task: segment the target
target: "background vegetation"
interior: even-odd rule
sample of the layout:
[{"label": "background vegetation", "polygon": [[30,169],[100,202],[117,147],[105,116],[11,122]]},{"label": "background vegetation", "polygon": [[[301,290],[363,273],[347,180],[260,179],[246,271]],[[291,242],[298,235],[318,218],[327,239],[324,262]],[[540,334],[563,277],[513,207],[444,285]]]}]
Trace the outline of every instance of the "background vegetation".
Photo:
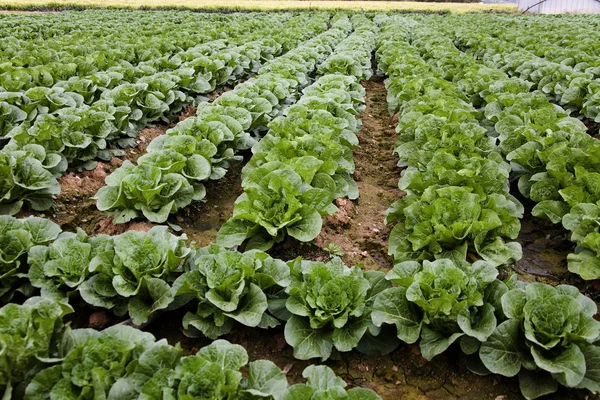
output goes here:
[{"label": "background vegetation", "polygon": [[71,0],[55,0],[50,2],[46,0],[0,0],[0,10],[59,11],[69,9],[106,8],[128,8],[137,9],[141,8],[158,9],[195,9],[229,11],[256,10],[313,9],[336,9],[413,12],[417,11],[430,12],[441,12],[445,11],[457,13],[482,12],[513,12],[517,9],[516,4],[484,4],[474,3],[470,0],[459,2],[398,1],[356,0],[280,0],[276,1],[260,0],[79,0],[75,2]]}]

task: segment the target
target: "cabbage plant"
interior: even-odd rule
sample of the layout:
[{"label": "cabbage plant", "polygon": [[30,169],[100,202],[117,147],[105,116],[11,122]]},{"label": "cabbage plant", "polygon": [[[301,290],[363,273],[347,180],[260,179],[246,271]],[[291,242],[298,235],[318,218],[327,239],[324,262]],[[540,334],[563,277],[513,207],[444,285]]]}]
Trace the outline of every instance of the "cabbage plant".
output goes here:
[{"label": "cabbage plant", "polygon": [[387,212],[386,219],[388,223],[398,219],[402,220],[391,230],[389,252],[399,262],[411,260],[430,260],[450,257],[461,261],[466,260],[467,252],[472,251],[485,260],[496,266],[520,259],[522,251],[520,245],[515,242],[505,242],[505,238],[516,239],[520,229],[519,219],[523,213],[523,206],[513,197],[505,194],[495,193],[489,195],[476,193],[474,189],[468,186],[452,186],[440,187],[436,185],[425,189],[421,195],[408,195],[393,204]]},{"label": "cabbage plant", "polygon": [[291,270],[292,283],[285,289],[289,296],[286,302],[286,308],[292,314],[285,326],[285,339],[294,349],[294,356],[299,359],[307,359],[318,357],[324,360],[330,357],[334,347],[336,351],[347,352],[357,347],[364,336],[371,332],[370,314],[372,304],[378,293],[392,285],[383,280],[383,273],[376,271],[363,272],[358,266],[350,268],[344,265],[338,257],[327,263],[315,262],[298,259],[288,262]]},{"label": "cabbage plant", "polygon": [[34,287],[41,289],[41,296],[48,298],[52,298],[58,301],[67,300],[68,296],[76,292],[81,284],[90,276],[89,263],[95,256],[105,250],[106,246],[112,246],[111,237],[106,235],[99,235],[90,237],[80,228],[77,233],[67,232],[61,233],[57,239],[45,246],[35,246],[30,249],[28,255],[29,272],[27,276]]},{"label": "cabbage plant", "polygon": [[291,386],[281,394],[280,400],[316,400],[320,399],[343,400],[382,400],[379,396],[371,390],[359,387],[346,390],[346,382],[336,376],[333,370],[326,366],[311,365],[304,369],[302,376],[308,381],[305,383],[299,383]]},{"label": "cabbage plant", "polygon": [[174,398],[194,400],[199,400],[211,398],[250,399],[264,398],[269,399],[278,398],[279,393],[288,387],[286,377],[275,364],[266,360],[259,360],[251,362],[248,367],[248,380],[242,380],[241,368],[248,364],[248,355],[242,346],[218,339],[208,346],[203,348],[195,355],[182,358],[173,375],[173,381],[177,387],[173,389]]},{"label": "cabbage plant", "polygon": [[168,167],[178,168],[177,172],[187,167],[187,161],[183,162],[182,156],[172,151],[159,161],[168,168],[164,172],[160,167],[149,164],[134,165],[126,160],[123,165],[105,179],[107,186],[102,187],[95,195],[98,209],[102,211],[111,211],[114,223],[123,223],[142,216],[153,222],[161,223],[166,221],[170,213],[188,205],[194,200],[202,200],[205,196],[205,189],[202,184],[192,185],[183,175],[176,173],[169,173]]},{"label": "cabbage plant", "polygon": [[60,227],[56,224],[46,219],[36,217],[32,217],[25,219],[17,219],[11,216],[0,216],[0,302],[4,303],[10,301],[15,291],[20,291],[26,294],[31,293],[31,286],[26,282],[21,280],[27,276],[27,261],[26,256],[31,247],[48,243],[57,238],[61,231]]},{"label": "cabbage plant", "polygon": [[253,148],[253,155],[242,171],[243,180],[253,170],[269,162],[277,161],[292,165],[297,165],[310,162],[319,164],[318,171],[311,182],[333,192],[335,198],[347,197],[351,199],[358,199],[358,186],[351,176],[355,169],[353,158],[352,149],[343,145],[331,135],[310,135],[300,136],[292,140],[268,134]]},{"label": "cabbage plant", "polygon": [[[217,243],[228,248],[242,244],[247,238],[246,249],[255,249],[266,250],[289,235],[300,241],[307,242],[312,240],[320,233],[322,225],[321,215],[330,215],[338,210],[333,203],[333,194],[327,187],[321,188],[316,184],[333,180],[319,181],[317,173],[322,163],[314,157],[310,157],[312,163],[304,162],[308,157],[297,160],[293,167],[279,162],[269,162],[254,170],[243,180],[244,193],[236,200],[233,215],[221,228],[217,237]],[[309,186],[313,181],[316,187]]]},{"label": "cabbage plant", "polygon": [[[19,212],[25,203],[35,210],[42,211],[51,207],[53,195],[60,193],[60,187],[52,171],[53,167],[57,166],[61,161],[60,155],[55,159],[47,158],[52,162],[51,166],[43,164],[47,159],[45,150],[39,146],[29,145],[26,149],[16,150],[6,147],[0,151],[0,215],[13,215]],[[32,151],[34,147],[37,151]]]},{"label": "cabbage plant", "polygon": [[407,343],[419,342],[422,355],[428,360],[443,352],[458,340],[464,352],[471,354],[478,350],[480,342],[485,342],[497,326],[496,310],[501,308],[499,303],[494,297],[507,291],[505,285],[496,279],[498,272],[494,266],[484,261],[478,261],[473,264],[453,261],[449,259],[440,259],[432,262],[426,261],[422,263],[411,261],[398,263],[385,277],[398,286],[384,290],[375,300],[371,317],[375,325],[392,324],[396,326],[398,338]]},{"label": "cabbage plant", "polygon": [[63,323],[63,317],[72,311],[71,307],[40,297],[31,297],[21,305],[12,303],[0,308],[0,391],[4,399],[22,398],[26,384],[41,370],[47,366],[60,361],[62,357],[61,342],[66,327]]},{"label": "cabbage plant", "polygon": [[556,391],[559,384],[573,388],[585,388],[594,393],[600,392],[600,376],[597,371],[600,360],[600,322],[594,319],[597,309],[595,302],[579,292],[578,288],[568,285],[559,285],[555,287],[541,283],[523,283],[501,296],[502,309],[507,319],[497,326],[486,342],[482,343],[479,354],[482,363],[489,371],[506,376],[519,375],[520,388],[525,397],[531,399]]},{"label": "cabbage plant", "polygon": [[40,371],[26,388],[25,399],[30,400],[39,400],[51,398],[72,399],[106,399],[112,387],[118,379],[126,375],[129,369],[136,364],[142,354],[156,344],[155,339],[152,335],[128,326],[113,326],[101,332],[90,329],[83,329],[73,330],[70,335],[68,352],[59,364]]},{"label": "cabbage plant", "polygon": [[[28,114],[19,107],[4,101],[1,101],[3,97],[0,97],[0,139],[3,139],[5,135],[11,131],[15,127],[28,118]],[[6,95],[6,92],[2,93]]]},{"label": "cabbage plant", "polygon": [[254,250],[243,253],[226,250],[216,245],[212,245],[199,250],[195,256],[188,261],[185,272],[173,283],[172,292],[178,304],[192,300],[198,301],[194,312],[188,312],[182,320],[186,335],[194,337],[200,333],[212,339],[230,332],[235,321],[247,326],[267,328],[278,325],[279,321],[267,313],[268,308],[276,309],[283,290],[290,282],[289,267],[283,261],[269,257],[266,253]]},{"label": "cabbage plant", "polygon": [[112,237],[112,243],[101,242],[103,247],[90,262],[89,267],[90,277],[79,286],[79,293],[84,300],[91,305],[113,310],[117,315],[129,314],[135,324],[140,324],[146,321],[151,314],[157,310],[164,309],[173,301],[170,285],[182,271],[182,265],[194,248],[186,246],[186,235],[176,236],[169,233],[167,227],[157,226],[147,232],[129,231],[117,236]]},{"label": "cabbage plant", "polygon": [[563,216],[562,221],[564,227],[571,232],[570,239],[575,242],[577,246],[574,253],[567,256],[569,271],[580,275],[583,279],[588,280],[600,279],[600,234],[599,230],[600,214],[600,208],[597,204],[582,203],[573,207],[570,212]]}]

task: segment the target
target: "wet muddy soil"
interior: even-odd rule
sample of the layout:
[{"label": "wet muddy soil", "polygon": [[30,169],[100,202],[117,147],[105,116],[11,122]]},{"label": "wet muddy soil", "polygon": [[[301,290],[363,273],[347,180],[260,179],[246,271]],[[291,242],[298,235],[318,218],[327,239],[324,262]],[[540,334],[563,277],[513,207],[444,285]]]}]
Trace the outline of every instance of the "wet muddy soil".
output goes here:
[{"label": "wet muddy soil", "polygon": [[517,240],[523,248],[523,257],[511,269],[519,275],[519,280],[528,281],[537,281],[553,285],[562,284],[567,284],[575,286],[584,294],[594,300],[597,304],[600,303],[600,281],[585,281],[576,274],[569,272],[567,264],[567,255],[574,251],[575,244],[569,240],[568,232],[559,224],[553,224],[549,221],[534,217],[530,214],[530,208],[534,205],[529,201],[521,198],[526,208],[525,216],[521,221],[521,229]]}]

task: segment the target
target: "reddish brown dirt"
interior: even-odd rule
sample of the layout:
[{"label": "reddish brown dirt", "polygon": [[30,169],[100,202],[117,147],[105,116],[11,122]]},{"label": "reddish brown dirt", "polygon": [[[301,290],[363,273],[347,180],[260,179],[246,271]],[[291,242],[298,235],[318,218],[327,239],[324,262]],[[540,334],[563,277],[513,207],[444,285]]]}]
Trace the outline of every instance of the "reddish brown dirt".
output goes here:
[{"label": "reddish brown dirt", "polygon": [[92,314],[89,319],[89,327],[95,329],[102,329],[106,327],[110,322],[111,319],[109,314],[105,311],[99,311]]},{"label": "reddish brown dirt", "polygon": [[198,247],[203,247],[215,242],[218,231],[223,223],[227,221],[233,213],[234,202],[242,192],[241,185],[241,173],[242,165],[235,165],[230,168],[225,176],[221,179],[217,181],[208,181],[205,185],[207,194],[205,202],[195,203],[178,212],[175,217],[175,221],[187,235],[189,239],[195,242]]},{"label": "reddish brown dirt", "polygon": [[118,167],[123,163],[119,158],[113,158],[110,163],[98,162],[95,170],[85,171],[78,173],[69,173],[58,179],[61,188],[61,192],[57,197],[58,200],[65,199],[88,198],[94,196],[97,191],[104,185],[104,179]]},{"label": "reddish brown dirt", "polygon": [[366,92],[366,108],[360,115],[363,125],[357,135],[360,141],[360,147],[354,151],[356,169],[354,177],[357,182],[360,196],[357,200],[339,199],[336,202],[340,212],[325,219],[323,230],[316,240],[318,246],[325,249],[332,243],[340,247],[344,254],[343,259],[347,265],[363,264],[368,269],[390,268],[392,264],[387,254],[387,241],[390,229],[384,225],[385,212],[390,205],[403,194],[397,187],[400,176],[400,170],[397,166],[397,159],[393,152],[396,135],[392,120],[387,111],[386,89],[380,80],[363,81]]},{"label": "reddish brown dirt", "polygon": [[174,126],[174,124],[165,125],[163,124],[158,125],[152,124],[145,128],[140,131],[136,141],[136,146],[130,149],[126,150],[126,153],[124,157],[122,157],[134,163],[137,159],[146,153],[146,149],[152,140],[157,137],[163,134],[170,128]]}]

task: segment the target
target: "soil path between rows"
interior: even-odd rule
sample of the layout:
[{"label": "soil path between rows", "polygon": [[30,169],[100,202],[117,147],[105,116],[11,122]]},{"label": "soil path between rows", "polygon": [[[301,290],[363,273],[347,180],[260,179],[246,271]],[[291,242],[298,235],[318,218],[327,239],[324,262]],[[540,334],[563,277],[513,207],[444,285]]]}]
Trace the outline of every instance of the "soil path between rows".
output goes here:
[{"label": "soil path between rows", "polygon": [[387,256],[387,241],[390,229],[384,223],[386,209],[403,194],[398,188],[398,181],[400,177],[400,170],[397,166],[397,158],[393,152],[396,135],[392,119],[388,113],[385,87],[381,79],[376,77],[362,83],[366,90],[366,108],[361,114],[362,128],[357,134],[361,146],[353,151],[356,168],[354,177],[358,184],[359,196],[358,200],[337,199],[339,212],[325,219],[323,229],[315,241],[319,247],[325,248],[332,243],[338,246],[344,254],[342,258],[347,265],[363,264],[368,269],[392,268],[391,258]]}]

